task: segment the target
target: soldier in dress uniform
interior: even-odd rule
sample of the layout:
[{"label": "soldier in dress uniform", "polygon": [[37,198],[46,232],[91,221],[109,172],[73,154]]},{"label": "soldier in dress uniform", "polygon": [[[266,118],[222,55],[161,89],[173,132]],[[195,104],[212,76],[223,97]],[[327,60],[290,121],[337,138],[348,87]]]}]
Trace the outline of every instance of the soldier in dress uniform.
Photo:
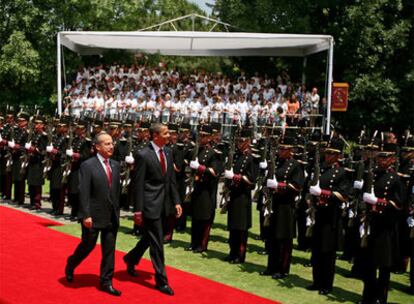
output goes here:
[{"label": "soldier in dress uniform", "polygon": [[406,236],[405,243],[407,243],[407,254],[410,260],[410,285],[407,290],[407,292],[414,295],[414,139],[413,135],[408,132],[406,132],[404,139],[404,143],[401,149],[401,161],[399,174],[403,182],[406,187],[406,194],[405,198],[407,202],[406,203],[404,213],[403,213],[405,221],[404,222],[408,231],[408,235]]},{"label": "soldier in dress uniform", "polygon": [[44,185],[43,170],[43,163],[44,157],[46,153],[47,139],[47,135],[45,132],[45,123],[44,118],[40,116],[36,116],[33,120],[34,120],[34,134],[31,142],[26,144],[26,153],[29,153],[29,161],[27,169],[27,182],[29,189],[30,202],[31,208],[38,210],[41,208],[42,186]]},{"label": "soldier in dress uniform", "polygon": [[231,170],[225,170],[224,177],[230,181],[229,187],[230,191],[230,199],[228,203],[228,214],[227,227],[229,231],[229,238],[230,254],[224,259],[233,264],[245,263],[248,235],[248,231],[252,225],[252,191],[255,187],[259,171],[260,156],[251,152],[251,139],[253,135],[253,128],[249,126],[244,126],[240,133],[240,135],[237,139],[237,151]]},{"label": "soldier in dress uniform", "polygon": [[17,116],[17,126],[14,131],[14,136],[12,140],[8,142],[9,149],[12,149],[13,164],[12,171],[12,179],[14,186],[14,202],[20,205],[24,205],[25,195],[25,184],[26,174],[21,174],[22,164],[21,159],[25,151],[25,145],[27,141],[28,136],[28,132],[27,128],[30,117],[28,113],[24,112],[20,112]]},{"label": "soldier in dress uniform", "polygon": [[79,209],[79,177],[80,167],[83,162],[88,159],[92,156],[92,143],[91,138],[87,137],[87,130],[90,126],[86,120],[79,120],[75,128],[75,137],[73,141],[72,149],[66,150],[66,155],[71,158],[72,162],[68,185],[68,201],[71,208],[70,221],[77,221],[77,216]]},{"label": "soldier in dress uniform", "polygon": [[192,225],[191,230],[191,245],[185,250],[196,252],[203,252],[207,250],[209,237],[209,229],[211,220],[214,216],[216,199],[213,192],[212,192],[221,173],[220,170],[221,166],[220,159],[220,155],[215,151],[211,145],[212,126],[204,124],[199,127],[198,133],[199,149],[198,157],[190,162],[190,167],[194,176],[194,188],[191,194]]},{"label": "soldier in dress uniform", "polygon": [[311,195],[315,197],[315,223],[313,228],[312,243],[312,254],[311,261],[313,269],[313,284],[307,287],[308,290],[318,290],[319,294],[326,295],[332,291],[335,271],[336,252],[338,244],[338,237],[341,230],[340,223],[342,211],[341,206],[343,202],[346,202],[351,192],[351,183],[340,161],[344,144],[340,137],[331,137],[325,150],[325,168],[321,172],[320,179],[316,185],[310,186],[309,191]]},{"label": "soldier in dress uniform", "polygon": [[70,117],[66,116],[62,116],[57,124],[56,131],[56,135],[54,136],[52,144],[46,147],[47,154],[48,152],[52,160],[52,165],[50,171],[50,197],[52,204],[52,209],[51,214],[56,215],[62,215],[64,210],[65,200],[66,186],[68,185],[62,183],[64,167],[63,169],[64,162],[64,158],[66,157],[65,151],[66,153],[68,142],[68,127],[71,121]]},{"label": "soldier in dress uniform", "polygon": [[6,122],[3,128],[2,139],[0,144],[1,156],[0,172],[2,176],[1,183],[3,184],[2,189],[2,198],[6,200],[11,200],[12,184],[12,149],[8,147],[8,142],[13,140],[14,135],[15,125],[14,109],[9,107],[6,113]]},{"label": "soldier in dress uniform", "polygon": [[297,141],[296,139],[297,135],[295,131],[291,132],[287,129],[279,144],[278,159],[278,165],[275,172],[275,176],[267,181],[267,185],[273,193],[273,198],[270,220],[268,245],[269,252],[267,269],[261,275],[272,275],[272,278],[277,279],[285,278],[289,274],[293,245],[293,239],[296,235],[296,205],[304,183],[304,172],[302,167],[298,161],[293,157],[295,152]]},{"label": "soldier in dress uniform", "polygon": [[176,179],[178,190],[179,195],[182,203],[182,209],[183,213],[176,221],[176,231],[184,231],[187,226],[187,217],[190,212],[190,202],[185,200],[186,195],[186,191],[187,169],[189,164],[191,160],[191,154],[193,147],[194,149],[195,144],[190,138],[191,125],[187,122],[182,122],[179,129],[177,148],[173,151],[173,156],[175,160]]},{"label": "soldier in dress uniform", "polygon": [[[150,121],[140,121],[137,134],[136,144],[133,150],[133,157],[132,162],[134,165],[131,172],[131,182],[128,191],[129,200],[130,202],[133,195],[134,195],[135,187],[134,180],[135,182],[136,168],[135,159],[138,153],[148,145],[150,140],[150,136],[149,129],[151,125]],[[139,226],[134,223],[132,231],[132,234],[138,236],[140,233]]]},{"label": "soldier in dress uniform", "polygon": [[366,258],[364,262],[364,286],[362,298],[362,303],[387,303],[387,297],[390,277],[390,273],[393,261],[394,248],[393,243],[398,215],[402,208],[403,201],[403,185],[400,178],[395,170],[396,157],[398,149],[398,145],[394,143],[385,143],[382,141],[381,150],[377,153],[376,160],[378,167],[374,172],[373,181],[373,187],[372,191],[363,192],[363,201],[367,204],[368,214],[368,226],[363,228],[367,231],[367,237],[368,245]]},{"label": "soldier in dress uniform", "polygon": [[5,198],[3,197],[5,186],[6,171],[5,169],[6,165],[5,158],[6,152],[4,148],[4,147],[7,143],[7,141],[3,138],[5,135],[4,120],[4,116],[1,112],[0,115],[0,199],[1,199]]},{"label": "soldier in dress uniform", "polygon": [[[170,134],[169,142],[168,147],[172,150],[173,162],[173,168],[177,175],[183,167],[183,156],[182,150],[183,144],[178,142],[178,135],[179,125],[175,123],[168,123],[168,127]],[[175,210],[170,210],[171,212],[165,215],[164,220],[163,226],[164,236],[163,242],[166,244],[171,243],[173,238],[174,228],[176,223],[176,219]]]}]

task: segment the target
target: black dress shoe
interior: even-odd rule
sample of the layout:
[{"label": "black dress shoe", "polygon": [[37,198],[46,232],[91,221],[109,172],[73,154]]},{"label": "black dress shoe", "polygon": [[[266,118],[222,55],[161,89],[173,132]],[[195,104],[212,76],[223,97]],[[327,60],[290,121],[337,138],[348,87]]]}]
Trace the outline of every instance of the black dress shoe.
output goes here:
[{"label": "black dress shoe", "polygon": [[268,270],[264,270],[266,271],[261,271],[259,274],[262,276],[272,276],[274,273]]},{"label": "black dress shoe", "polygon": [[127,272],[130,276],[135,277],[139,276],[138,275],[138,274],[135,270],[135,265],[134,265],[128,261],[128,260],[125,255],[123,258],[124,261],[127,266]]},{"label": "black dress shoe", "polygon": [[174,295],[174,292],[169,285],[165,284],[167,285],[157,285],[154,287],[162,293],[172,296]]},{"label": "black dress shoe", "polygon": [[70,269],[68,265],[66,265],[65,270],[65,275],[66,281],[70,283],[73,282],[74,278],[74,273],[73,269]]},{"label": "black dress shoe", "polygon": [[106,285],[101,285],[101,290],[107,293],[115,296],[119,296],[121,295],[121,291],[118,290],[114,288],[112,288],[114,287],[110,284]]},{"label": "black dress shoe", "polygon": [[183,250],[188,251],[193,251],[193,247],[191,246],[187,247]]},{"label": "black dress shoe", "polygon": [[269,253],[265,250],[261,251],[256,252],[260,255],[266,255]]},{"label": "black dress shoe", "polygon": [[241,259],[237,258],[235,259],[233,259],[228,262],[231,264],[242,264],[243,262]]},{"label": "black dress shoe", "polygon": [[193,253],[202,253],[203,251],[199,246],[197,249],[196,247],[193,251]]},{"label": "black dress shoe", "polygon": [[273,275],[272,274],[272,279],[282,279],[287,277],[287,274],[277,273]]},{"label": "black dress shoe", "polygon": [[306,267],[312,267],[312,266],[311,262],[306,262],[308,263],[304,263],[303,266]]},{"label": "black dress shoe", "polygon": [[308,286],[307,285],[306,289],[312,291],[319,290],[319,287],[313,284]]},{"label": "black dress shoe", "polygon": [[234,258],[229,255],[225,257],[224,256],[223,261],[224,261],[228,262],[234,259]]},{"label": "black dress shoe", "polygon": [[320,289],[318,293],[321,295],[326,295],[328,294],[333,290],[324,288],[322,289]]},{"label": "black dress shoe", "polygon": [[164,239],[163,242],[163,244],[169,244],[173,241],[172,240],[168,240]]}]

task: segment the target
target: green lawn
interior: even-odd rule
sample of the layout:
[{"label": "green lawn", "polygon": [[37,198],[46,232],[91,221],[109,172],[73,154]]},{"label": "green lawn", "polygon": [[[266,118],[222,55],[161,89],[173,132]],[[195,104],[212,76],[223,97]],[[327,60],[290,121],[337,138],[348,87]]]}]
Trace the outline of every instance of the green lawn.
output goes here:
[{"label": "green lawn", "polygon": [[[310,284],[312,279],[311,268],[304,267],[303,263],[309,260],[310,253],[294,250],[291,273],[287,279],[277,281],[270,278],[260,276],[259,272],[265,269],[267,257],[257,254],[258,250],[263,248],[263,243],[254,239],[258,232],[258,214],[254,211],[254,225],[250,232],[249,244],[246,263],[239,265],[232,265],[221,260],[228,254],[228,246],[226,242],[228,234],[226,230],[226,215],[217,214],[211,236],[208,253],[196,254],[184,251],[190,240],[189,229],[184,233],[175,233],[173,243],[165,247],[167,265],[211,279],[246,291],[267,298],[280,301],[284,303],[354,303],[360,300],[360,295],[362,291],[362,284],[359,280],[346,278],[343,276],[350,271],[351,263],[337,260],[336,273],[333,293],[327,296],[320,296],[316,291],[307,291],[304,287]],[[389,294],[389,303],[414,303],[413,297],[401,291],[405,287],[409,284],[408,274],[391,276],[391,290]],[[133,224],[131,219],[122,219],[120,231],[117,243],[117,249],[125,252],[131,249],[135,244],[137,239],[128,233]],[[78,224],[73,224],[56,227],[54,229],[76,236],[80,236],[80,228]],[[126,266],[117,264],[118,270]],[[145,256],[148,258],[148,251]]]}]

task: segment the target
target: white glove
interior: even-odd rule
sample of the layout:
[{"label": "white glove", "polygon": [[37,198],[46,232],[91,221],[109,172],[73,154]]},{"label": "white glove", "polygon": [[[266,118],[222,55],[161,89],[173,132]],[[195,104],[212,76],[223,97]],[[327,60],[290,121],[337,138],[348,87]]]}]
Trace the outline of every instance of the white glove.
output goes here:
[{"label": "white glove", "polygon": [[53,151],[53,145],[48,146],[46,147],[46,151],[49,153]]},{"label": "white glove", "polygon": [[73,155],[73,149],[68,149],[66,150],[66,154],[68,157],[72,157]]},{"label": "white glove", "polygon": [[363,201],[367,203],[372,205],[376,205],[378,200],[378,199],[375,195],[374,193],[369,193],[365,192],[363,195]]},{"label": "white glove", "polygon": [[26,143],[25,144],[25,148],[26,150],[30,150],[32,146],[30,142]]},{"label": "white glove", "polygon": [[197,158],[194,160],[190,161],[190,168],[195,170],[199,170],[198,169],[200,165],[198,161],[198,158]]},{"label": "white glove", "polygon": [[410,228],[413,228],[414,226],[414,220],[413,216],[411,216],[407,218],[407,223]]},{"label": "white glove", "polygon": [[359,228],[360,237],[362,238],[362,237],[366,235],[370,235],[370,227],[369,225],[367,231],[366,231],[364,226],[366,225],[362,224],[361,224]]},{"label": "white glove", "polygon": [[360,190],[363,188],[364,182],[363,180],[355,180],[354,183],[354,188]]},{"label": "white glove", "polygon": [[267,179],[266,183],[266,187],[270,188],[277,189],[278,185],[278,183],[274,175],[273,179]]},{"label": "white glove", "polygon": [[132,153],[129,154],[129,155],[125,157],[125,161],[126,163],[131,165],[134,164],[134,160],[135,162],[133,155],[132,157]]},{"label": "white glove", "polygon": [[8,147],[12,149],[15,147],[15,143],[13,139],[12,141],[8,141]]},{"label": "white glove", "polygon": [[233,170],[225,170],[224,175],[225,178],[228,179],[232,180],[234,176]]},{"label": "white glove", "polygon": [[269,208],[265,208],[264,212],[264,216],[266,217],[271,214],[268,209]]},{"label": "white glove", "polygon": [[352,209],[349,209],[348,212],[348,218],[350,218],[350,219],[355,217],[355,214]]},{"label": "white glove", "polygon": [[265,161],[259,163],[259,168],[264,170],[267,169],[267,162]]},{"label": "white glove", "polygon": [[306,227],[308,227],[312,226],[313,222],[310,216],[307,216],[306,219]]},{"label": "white glove", "polygon": [[305,180],[307,178],[309,174],[308,174],[306,170],[304,170],[304,174]]},{"label": "white glove", "polygon": [[310,194],[316,196],[320,196],[322,191],[319,185],[319,182],[318,184],[314,186],[310,186],[309,191]]}]

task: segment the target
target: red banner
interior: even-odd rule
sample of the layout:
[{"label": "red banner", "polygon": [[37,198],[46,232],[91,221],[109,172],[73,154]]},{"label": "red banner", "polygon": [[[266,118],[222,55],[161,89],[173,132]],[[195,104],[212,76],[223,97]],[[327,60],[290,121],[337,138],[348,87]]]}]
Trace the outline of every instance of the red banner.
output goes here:
[{"label": "red banner", "polygon": [[349,84],[347,83],[333,83],[332,92],[332,106],[331,108],[332,112],[343,112],[347,111],[348,102],[348,98]]}]

